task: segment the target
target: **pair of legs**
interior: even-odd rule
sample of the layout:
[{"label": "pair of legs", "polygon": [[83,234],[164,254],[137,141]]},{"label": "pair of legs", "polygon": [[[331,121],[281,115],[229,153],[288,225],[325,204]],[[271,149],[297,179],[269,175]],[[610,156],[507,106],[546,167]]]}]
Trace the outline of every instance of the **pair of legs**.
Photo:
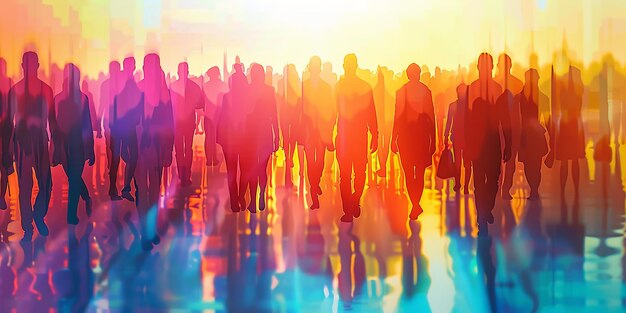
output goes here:
[{"label": "pair of legs", "polygon": [[[239,185],[237,179],[241,166],[240,161],[240,153],[236,149],[230,148],[224,148],[224,158],[226,163],[227,175],[227,179],[230,198],[231,208],[232,212],[238,212],[243,209],[245,209],[245,201],[243,201],[243,208],[242,205],[242,198],[240,195],[240,190]],[[244,169],[241,169],[242,174]]]},{"label": "pair of legs", "polygon": [[250,192],[250,203],[248,206],[248,210],[252,213],[256,213],[257,203],[257,191],[259,191],[259,210],[265,210],[265,196],[268,178],[267,173],[267,166],[271,156],[271,153],[258,153],[247,157],[240,163],[241,173],[240,199],[244,199],[246,190],[249,188]]},{"label": "pair of legs", "polygon": [[561,160],[560,172],[561,194],[561,199],[565,199],[565,189],[567,181],[568,175],[568,164],[571,164],[572,179],[574,184],[575,198],[578,199],[579,195],[580,170],[579,161],[578,159],[572,159],[570,160]]},{"label": "pair of legs", "polygon": [[136,204],[141,228],[142,248],[145,250],[151,250],[152,246],[159,243],[160,239],[157,233],[158,209],[158,205],[163,167],[158,162],[158,152],[154,145],[141,149],[142,162],[138,163],[134,177],[136,186],[137,195]]},{"label": "pair of legs", "polygon": [[375,173],[380,177],[386,177],[387,169],[387,162],[389,154],[390,148],[390,136],[386,133],[381,133],[379,136],[379,148],[377,154],[378,159],[380,168]]},{"label": "pair of legs", "polygon": [[294,155],[297,148],[296,143],[295,130],[297,126],[294,122],[286,119],[284,119],[285,123],[281,125],[281,131],[283,138],[283,147],[285,155],[285,187],[293,187],[293,181],[292,170],[294,166]]},{"label": "pair of legs", "polygon": [[307,174],[310,186],[310,191],[312,203],[310,209],[319,209],[319,197],[322,193],[321,184],[321,179],[324,168],[324,166],[326,147],[320,140],[313,140],[304,147],[307,165]]},{"label": "pair of legs", "polygon": [[68,199],[67,220],[68,224],[77,225],[78,221],[77,213],[79,198],[81,198],[85,201],[86,207],[86,212],[88,216],[91,216],[91,199],[86,185],[82,177],[85,160],[81,157],[75,157],[78,156],[82,156],[82,152],[76,149],[78,148],[82,149],[82,147],[66,147],[67,161],[66,163],[62,164],[64,170],[68,178]]},{"label": "pair of legs", "polygon": [[[360,205],[360,200],[363,193],[366,179],[367,155],[367,144],[363,145],[356,143],[349,145],[347,140],[340,140],[338,136],[337,140],[343,143],[337,147],[337,157],[340,175],[340,192],[343,206],[344,216],[340,219],[344,222],[351,222],[354,217],[359,217],[361,212]],[[351,179],[354,172],[354,185]]]},{"label": "pair of legs", "polygon": [[214,166],[218,164],[217,154],[216,133],[216,129],[213,120],[205,117],[204,122],[204,127],[205,135],[204,144],[206,161],[208,166]]},{"label": "pair of legs", "polygon": [[517,159],[518,152],[516,148],[512,150],[511,159],[505,163],[504,168],[504,175],[502,183],[502,198],[506,200],[510,200],[513,198],[510,192],[513,185],[513,180],[516,169]]},{"label": "pair of legs", "polygon": [[[17,146],[17,159],[16,157],[19,191],[19,201],[21,217],[21,224],[25,234],[25,239],[32,239],[33,229],[33,220],[39,231],[40,235],[44,236],[48,236],[48,228],[44,221],[46,215],[48,210],[51,196],[52,186],[52,182],[48,149],[47,142],[27,153]],[[31,198],[33,191],[33,170],[34,170],[39,189],[33,206],[31,203]]]},{"label": "pair of legs", "polygon": [[193,148],[193,138],[195,129],[191,127],[185,129],[181,127],[182,128],[177,129],[174,145],[175,147],[177,168],[180,181],[182,186],[189,186],[191,183],[191,172]]},{"label": "pair of legs", "polygon": [[541,157],[531,160],[527,160],[524,163],[524,172],[530,188],[530,194],[528,198],[530,200],[539,200],[539,187],[541,180],[541,171],[542,161]]},{"label": "pair of legs", "polygon": [[455,192],[459,192],[461,188],[461,174],[463,168],[465,172],[463,188],[465,194],[469,194],[469,184],[471,176],[472,170],[471,163],[465,156],[464,150],[461,145],[457,143],[453,143],[453,148],[455,164],[457,171],[455,177],[455,184],[454,188]]},{"label": "pair of legs", "polygon": [[478,223],[480,227],[486,223],[492,224],[494,220],[492,213],[492,211],[495,205],[495,200],[498,193],[499,183],[499,179],[501,171],[501,166],[500,155],[496,153],[491,156],[482,156],[472,162],[474,174],[475,200],[478,216]]},{"label": "pair of legs", "polygon": [[405,174],[405,182],[408,194],[412,204],[412,209],[410,214],[410,218],[416,220],[423,211],[420,202],[424,188],[424,178],[425,166],[417,162],[410,157],[408,157],[400,152],[401,163]]},{"label": "pair of legs", "polygon": [[122,134],[115,132],[109,132],[107,155],[110,154],[109,165],[109,178],[110,182],[109,189],[109,195],[112,200],[120,200],[117,189],[117,175],[122,154],[124,154],[123,158],[126,163],[124,174],[124,185],[122,191],[122,197],[131,201],[135,201],[130,193],[131,189],[131,182],[137,166],[138,154],[138,147],[136,135],[133,130],[127,134]]}]

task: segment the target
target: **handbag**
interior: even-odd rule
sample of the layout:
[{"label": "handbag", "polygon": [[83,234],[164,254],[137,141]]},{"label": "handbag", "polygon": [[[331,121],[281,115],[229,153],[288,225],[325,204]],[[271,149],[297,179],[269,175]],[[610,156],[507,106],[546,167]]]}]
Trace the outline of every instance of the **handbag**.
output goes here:
[{"label": "handbag", "polygon": [[436,174],[438,178],[445,179],[453,178],[456,174],[456,166],[454,161],[454,157],[452,152],[446,144],[446,148],[442,151],[437,170]]}]

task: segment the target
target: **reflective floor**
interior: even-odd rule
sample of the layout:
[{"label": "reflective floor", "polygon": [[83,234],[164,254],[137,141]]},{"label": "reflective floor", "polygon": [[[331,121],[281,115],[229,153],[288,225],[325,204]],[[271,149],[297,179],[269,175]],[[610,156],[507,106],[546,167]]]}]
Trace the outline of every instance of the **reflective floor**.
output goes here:
[{"label": "reflective floor", "polygon": [[[564,204],[560,199],[558,162],[554,169],[544,169],[541,202],[526,202],[528,191],[520,164],[516,175],[513,201],[498,200],[494,213],[496,221],[485,236],[477,236],[473,195],[454,194],[449,182],[430,179],[422,201],[425,211],[418,222],[407,222],[409,203],[403,189],[401,172],[394,157],[386,179],[370,176],[362,201],[363,215],[351,225],[339,222],[341,204],[336,184],[336,165],[327,164],[322,186],[321,209],[310,212],[306,183],[295,189],[284,188],[284,163],[281,157],[276,158],[268,209],[260,214],[230,213],[223,165],[220,169],[204,167],[203,152],[196,146],[192,188],[177,188],[176,170],[169,171],[159,211],[159,232],[163,241],[150,253],[143,252],[137,239],[138,225],[134,205],[129,201],[109,202],[107,194],[105,149],[100,141],[97,148],[99,159],[95,167],[86,170],[85,177],[94,198],[94,216],[89,220],[80,206],[80,225],[70,228],[65,224],[67,184],[61,168],[54,168],[53,200],[47,218],[51,235],[47,238],[35,236],[32,243],[22,242],[15,176],[10,177],[10,210],[0,212],[1,251],[0,272],[0,312],[69,312],[73,307],[90,312],[486,312],[623,312],[626,305],[626,261],[624,231],[624,165],[619,153],[610,165],[602,165],[589,161],[581,162],[581,193],[579,201],[574,201],[570,188]],[[622,146],[617,152],[626,153]]]}]

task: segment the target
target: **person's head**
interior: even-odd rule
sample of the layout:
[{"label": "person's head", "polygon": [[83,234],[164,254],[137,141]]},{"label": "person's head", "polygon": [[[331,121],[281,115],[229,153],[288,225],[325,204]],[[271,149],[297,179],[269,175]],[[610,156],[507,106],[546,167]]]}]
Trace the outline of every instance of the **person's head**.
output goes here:
[{"label": "person's head", "polygon": [[538,72],[536,69],[532,68],[525,72],[525,80],[526,84],[528,84],[532,86],[538,86],[538,82],[540,77]]},{"label": "person's head", "polygon": [[160,77],[161,73],[160,61],[160,57],[155,53],[149,53],[151,54],[147,54],[144,58],[144,62],[143,67],[144,77],[148,79]]},{"label": "person's head", "polygon": [[132,78],[134,74],[136,67],[135,57],[126,57],[123,61],[123,72],[127,78]]},{"label": "person's head", "polygon": [[236,70],[229,78],[229,88],[231,92],[239,92],[244,89],[245,89],[248,83],[247,77],[246,76],[242,71],[238,71]]},{"label": "person's head", "polygon": [[22,66],[24,73],[25,77],[36,77],[38,76],[38,72],[39,66],[38,56],[35,52],[31,51],[28,51],[23,54],[22,62]]},{"label": "person's head", "polygon": [[486,79],[486,78],[490,78],[492,77],[493,65],[493,59],[491,55],[485,52],[484,52],[479,55],[477,67],[479,72],[479,78]]},{"label": "person's head", "polygon": [[250,67],[250,75],[251,83],[256,85],[257,84],[264,84],[265,80],[265,71],[262,65],[255,63],[253,63]]},{"label": "person's head", "polygon": [[319,76],[321,72],[321,68],[322,64],[321,59],[317,56],[313,56],[310,60],[308,66],[308,70],[311,76],[313,77],[317,77]]},{"label": "person's head", "polygon": [[220,71],[219,67],[215,66],[212,66],[214,67],[209,68],[206,73],[207,76],[211,81],[220,79]]},{"label": "person's head", "polygon": [[503,73],[510,73],[510,71],[512,67],[512,61],[510,57],[505,52],[498,57],[498,70]]},{"label": "person's head", "polygon": [[357,58],[356,55],[351,53],[352,54],[347,54],[344,58],[344,62],[343,66],[345,73],[346,76],[355,76],[358,66]]},{"label": "person's head", "polygon": [[421,73],[421,69],[416,63],[412,63],[407,67],[406,71],[407,77],[409,80],[410,81],[416,81],[416,82],[420,80]]},{"label": "person's head", "polygon": [[468,86],[465,82],[461,82],[457,87],[456,89],[457,97],[458,98],[460,99],[466,97],[468,88]]},{"label": "person's head", "polygon": [[88,92],[89,90],[89,84],[86,76],[85,79],[83,79],[81,87],[81,90],[85,91],[83,92]]},{"label": "person's head", "polygon": [[80,78],[81,78],[79,69],[75,64],[71,63],[65,65],[64,70],[64,79],[67,84],[68,84],[67,87],[72,88],[79,89],[80,85]]},{"label": "person's head", "polygon": [[180,62],[178,66],[178,73],[179,79],[187,79],[189,75],[189,70],[188,63],[186,62]]},{"label": "person's head", "polygon": [[117,77],[117,73],[118,75],[121,71],[121,67],[119,62],[117,61],[111,61],[109,64],[109,75],[112,77]]}]

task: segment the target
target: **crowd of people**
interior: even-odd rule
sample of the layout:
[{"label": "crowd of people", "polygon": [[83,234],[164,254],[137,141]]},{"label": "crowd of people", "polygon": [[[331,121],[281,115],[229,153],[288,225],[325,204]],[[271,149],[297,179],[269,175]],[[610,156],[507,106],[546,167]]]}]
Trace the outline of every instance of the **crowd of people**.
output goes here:
[{"label": "crowd of people", "polygon": [[[551,168],[555,159],[561,161],[562,198],[570,167],[578,198],[579,170],[578,160],[585,156],[585,138],[582,120],[583,84],[580,70],[570,65],[563,76],[551,72],[549,97],[540,88],[540,68],[525,70],[523,81],[513,75],[511,58],[504,53],[498,58],[496,76],[492,55],[481,53],[474,65],[454,71],[435,70],[433,76],[424,65],[410,64],[400,76],[380,66],[375,75],[364,75],[354,54],[345,55],[342,75],[339,80],[329,64],[314,55],[301,76],[292,64],[285,66],[283,74],[275,74],[271,67],[254,63],[246,67],[237,59],[231,71],[212,66],[202,77],[191,77],[187,62],[179,63],[176,81],[162,70],[159,54],[151,53],[144,56],[142,69],[138,71],[133,57],[111,62],[108,73],[95,94],[89,91],[90,80],[84,78],[75,64],[64,66],[60,89],[44,82],[36,52],[25,52],[22,60],[23,78],[14,84],[6,73],[6,61],[0,59],[0,209],[6,209],[7,177],[17,171],[21,220],[25,240],[30,240],[36,227],[40,235],[47,236],[49,232],[45,222],[52,190],[51,167],[61,165],[69,181],[67,223],[77,225],[79,200],[84,199],[87,216],[92,212],[90,193],[82,178],[85,162],[90,166],[95,162],[94,137],[106,139],[110,201],[135,201],[141,227],[142,249],[150,250],[161,241],[155,228],[165,168],[175,165],[181,187],[191,186],[193,136],[203,136],[206,167],[225,163],[232,212],[265,210],[271,159],[282,148],[286,168],[284,186],[293,188],[295,162],[299,162],[300,177],[308,180],[312,211],[320,208],[322,172],[336,156],[339,172],[339,188],[343,210],[342,222],[350,223],[361,215],[361,198],[366,184],[368,161],[380,178],[387,175],[390,153],[398,154],[411,204],[410,219],[417,220],[423,211],[420,202],[424,188],[426,168],[437,163],[443,149],[453,149],[454,192],[468,194],[472,175],[479,230],[484,230],[495,220],[491,212],[498,196],[510,200],[517,162],[521,162],[530,188],[529,200],[538,200],[542,163]],[[125,163],[121,193],[117,181],[121,160]],[[32,205],[33,170],[39,187],[35,201]],[[300,145],[304,154],[297,154]]]}]

